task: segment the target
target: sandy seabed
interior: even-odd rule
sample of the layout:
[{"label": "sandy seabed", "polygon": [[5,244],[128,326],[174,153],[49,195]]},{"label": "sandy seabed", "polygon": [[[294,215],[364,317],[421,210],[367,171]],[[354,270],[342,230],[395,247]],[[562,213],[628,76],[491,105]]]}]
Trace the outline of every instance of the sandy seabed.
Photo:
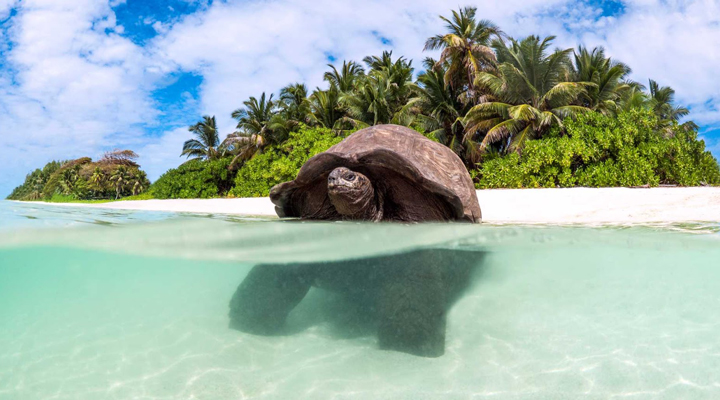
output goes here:
[{"label": "sandy seabed", "polygon": [[[720,222],[720,187],[662,187],[658,188],[562,188],[540,189],[498,189],[477,191],[484,222],[498,224],[512,223],[525,224],[624,224],[647,223]],[[95,204],[65,203],[61,205],[111,209],[157,211],[275,217],[274,205],[266,198],[220,199],[144,200]]]}]

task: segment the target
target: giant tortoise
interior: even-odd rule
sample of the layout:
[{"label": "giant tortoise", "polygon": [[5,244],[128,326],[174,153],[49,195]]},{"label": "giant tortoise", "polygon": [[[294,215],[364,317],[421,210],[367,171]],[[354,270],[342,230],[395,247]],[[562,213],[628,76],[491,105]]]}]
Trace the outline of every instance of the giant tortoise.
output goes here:
[{"label": "giant tortoise", "polygon": [[[468,284],[471,274],[482,258],[482,253],[444,249],[416,249],[398,254],[320,263],[262,264],[255,266],[238,288],[230,303],[230,324],[232,328],[256,334],[282,334],[287,315],[304,298],[311,286],[338,291],[369,300],[369,307],[376,314],[379,348],[405,352],[426,357],[436,357],[444,354],[446,315],[453,301]],[[449,149],[408,128],[394,125],[378,125],[358,131],[330,149],[311,158],[301,169],[295,180],[279,184],[269,193],[279,216],[315,220],[398,221],[405,222],[443,221],[480,222],[481,212],[471,178],[460,159]]]}]

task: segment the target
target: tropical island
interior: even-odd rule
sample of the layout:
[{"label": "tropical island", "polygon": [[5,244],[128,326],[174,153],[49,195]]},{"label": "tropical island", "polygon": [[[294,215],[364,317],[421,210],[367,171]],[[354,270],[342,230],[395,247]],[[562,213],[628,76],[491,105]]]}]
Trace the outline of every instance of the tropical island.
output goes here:
[{"label": "tropical island", "polygon": [[294,83],[280,89],[278,97],[264,93],[246,100],[231,116],[238,121],[236,131],[223,136],[213,116],[206,116],[188,128],[194,138],[187,140],[179,153],[189,160],[150,184],[131,150],[113,150],[94,162],[89,158],[51,162],[27,175],[26,180],[7,197],[12,200],[69,202],[129,199],[176,199],[266,196],[273,185],[293,179],[304,162],[361,128],[381,124],[405,125],[448,147],[461,158],[478,189],[509,188],[699,186],[720,184],[719,164],[698,137],[698,126],[692,121],[680,122],[690,111],[674,102],[674,90],[650,79],[647,86],[629,79],[630,66],[606,56],[604,48],[553,49],[553,37],[510,38],[493,22],[477,19],[475,8],[465,7],[443,18],[447,31],[426,39],[425,50],[440,50],[439,59],[425,58],[416,76],[413,61],[386,51],[379,55],[365,57],[362,62],[344,61],[338,66],[329,64],[323,77],[328,86],[310,91],[304,83]]}]

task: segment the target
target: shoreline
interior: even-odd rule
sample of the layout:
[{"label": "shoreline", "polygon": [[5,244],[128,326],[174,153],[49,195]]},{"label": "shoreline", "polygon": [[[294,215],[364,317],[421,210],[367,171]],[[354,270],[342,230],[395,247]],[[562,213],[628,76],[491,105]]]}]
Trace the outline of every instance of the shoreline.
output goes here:
[{"label": "shoreline", "polygon": [[[489,189],[477,191],[484,222],[492,224],[613,224],[708,222],[720,222],[720,187],[669,187],[647,188],[577,188],[506,189]],[[28,202],[59,206],[123,210],[176,212],[180,213],[219,214],[239,216],[276,217],[274,206],[267,197],[259,198],[178,199],[170,200],[134,200],[92,204],[82,203],[62,203]]]}]

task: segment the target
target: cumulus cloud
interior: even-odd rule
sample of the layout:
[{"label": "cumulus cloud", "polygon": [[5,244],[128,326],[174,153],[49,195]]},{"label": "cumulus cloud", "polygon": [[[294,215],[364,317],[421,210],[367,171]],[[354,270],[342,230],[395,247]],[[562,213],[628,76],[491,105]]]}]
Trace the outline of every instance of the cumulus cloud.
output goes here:
[{"label": "cumulus cloud", "polygon": [[[276,91],[284,85],[298,81],[306,82],[310,88],[323,84],[321,80],[330,56],[337,60],[350,59],[359,61],[366,56],[388,50],[415,60],[416,67],[427,54],[422,52],[425,40],[430,36],[443,31],[443,23],[437,15],[447,15],[458,6],[450,1],[368,1],[362,2],[327,0],[310,2],[295,0],[269,2],[216,3],[208,9],[186,18],[153,43],[155,51],[164,55],[180,69],[201,73],[205,78],[202,89],[201,109],[207,114],[217,114],[219,123],[226,130],[234,126],[228,115],[250,96],[257,96],[261,93]],[[504,26],[521,27],[537,27],[539,22],[534,13],[545,13],[566,0],[545,1],[493,0],[482,2],[478,8],[479,17],[491,19]],[[527,15],[521,16],[511,10],[525,9]]]},{"label": "cumulus cloud", "polygon": [[[178,156],[182,142],[190,137],[182,121],[169,121],[166,131],[154,125],[169,118],[197,120],[203,114],[216,115],[223,132],[231,132],[235,123],[229,116],[248,97],[276,91],[284,85],[298,81],[307,83],[310,88],[323,85],[322,75],[329,60],[360,59],[387,50],[414,59],[416,68],[427,54],[421,50],[427,37],[445,30],[438,14],[447,15],[459,6],[456,1],[418,0],[414,1],[276,0],[259,2],[186,0],[200,5],[194,14],[174,17],[161,23],[148,18],[158,36],[139,45],[128,39],[123,26],[119,25],[112,8],[123,0],[0,0],[0,21],[9,18],[0,29],[0,105],[0,157],[5,160],[0,173],[0,194],[21,182],[24,173],[52,159],[101,154],[103,150],[116,147],[135,148],[152,179],[183,161]],[[622,10],[609,13],[595,2],[560,0],[486,0],[476,2],[479,17],[492,20],[510,35],[520,38],[530,34],[557,35],[556,45],[569,48],[580,43],[604,46],[609,54],[634,67],[633,78],[644,83],[649,77],[676,88],[679,101],[692,106],[692,118],[706,126],[707,141],[719,155],[720,147],[711,128],[720,122],[720,83],[714,71],[720,63],[720,2],[716,0],[624,0]],[[185,71],[203,77],[198,96],[188,108],[186,97],[153,101],[152,91],[168,82],[168,77]],[[189,110],[200,111],[195,115],[182,115]],[[13,7],[18,11],[9,19]]]},{"label": "cumulus cloud", "polygon": [[3,73],[0,77],[0,126],[4,127],[0,139],[0,156],[4,161],[0,184],[7,190],[8,182],[19,183],[25,173],[51,159],[77,157],[83,155],[96,155],[104,149],[138,142],[144,133],[137,125],[153,118],[157,112],[146,93],[148,74],[146,57],[143,50],[115,32],[116,21],[107,1],[85,0],[27,0],[22,2],[15,16],[10,21],[6,32],[12,41],[12,48],[5,52]]},{"label": "cumulus cloud", "polygon": [[633,78],[646,84],[649,77],[666,86],[671,86],[677,90],[677,100],[693,108],[692,119],[701,124],[709,124],[720,121],[719,103],[720,83],[716,73],[720,59],[720,1],[705,0],[685,1],[631,0],[626,2],[626,12],[603,29],[583,35],[582,39],[590,43],[604,45],[611,55],[629,64],[633,69]]}]

